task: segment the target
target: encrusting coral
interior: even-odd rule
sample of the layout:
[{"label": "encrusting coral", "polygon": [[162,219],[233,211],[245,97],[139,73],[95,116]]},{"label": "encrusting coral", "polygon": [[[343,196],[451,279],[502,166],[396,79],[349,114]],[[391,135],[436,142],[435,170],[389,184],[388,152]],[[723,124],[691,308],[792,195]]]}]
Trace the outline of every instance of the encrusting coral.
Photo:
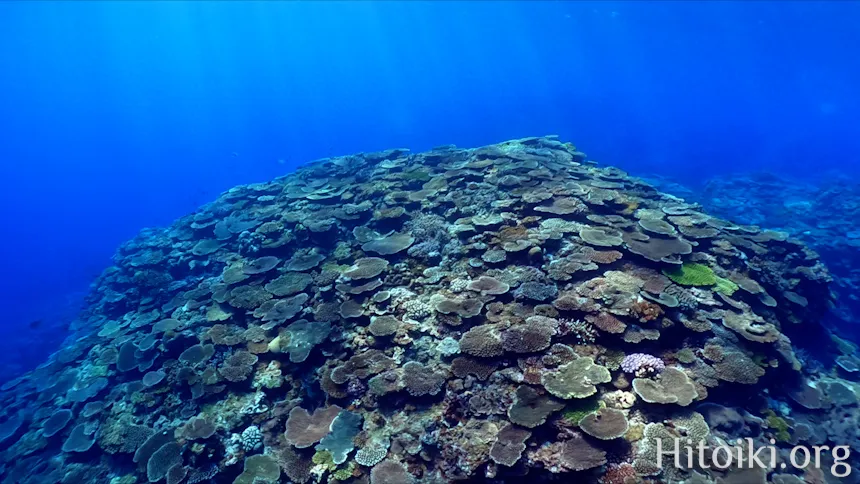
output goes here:
[{"label": "encrusting coral", "polygon": [[[655,438],[753,438],[760,444],[775,433],[781,444],[815,438],[851,440],[850,425],[860,420],[855,385],[814,365],[803,343],[842,348],[840,374],[857,375],[851,347],[828,338],[818,320],[830,304],[829,276],[813,252],[792,239],[718,219],[615,168],[598,166],[569,144],[544,136],[473,149],[445,147],[422,153],[394,150],[320,160],[276,181],[236,187],[165,229],[148,229],[118,249],[114,264],[95,281],[86,309],[73,326],[79,336],[33,372],[4,384],[0,390],[0,477],[7,483],[280,482],[432,483],[458,480],[508,482],[570,480],[580,482],[742,482],[734,472],[655,468]],[[743,416],[741,424],[726,424],[728,414]]]}]

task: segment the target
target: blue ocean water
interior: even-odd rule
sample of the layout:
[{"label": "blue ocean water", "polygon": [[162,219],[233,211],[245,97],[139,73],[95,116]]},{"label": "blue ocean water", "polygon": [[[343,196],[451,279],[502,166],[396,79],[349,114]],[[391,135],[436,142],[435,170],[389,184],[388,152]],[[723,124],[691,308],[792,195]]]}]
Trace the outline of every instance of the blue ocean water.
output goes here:
[{"label": "blue ocean water", "polygon": [[577,144],[594,159],[642,175],[663,177],[699,191],[712,177],[762,170],[801,180],[828,170],[850,179],[857,175],[860,122],[858,3],[836,2],[175,2],[0,2],[0,138],[3,189],[0,193],[4,229],[0,245],[3,316],[0,329],[1,378],[42,361],[66,336],[65,328],[92,278],[108,265],[115,248],[143,227],[166,224],[237,184],[269,179],[317,157],[404,146],[417,151],[443,144],[474,146],[525,136],[554,133]]}]

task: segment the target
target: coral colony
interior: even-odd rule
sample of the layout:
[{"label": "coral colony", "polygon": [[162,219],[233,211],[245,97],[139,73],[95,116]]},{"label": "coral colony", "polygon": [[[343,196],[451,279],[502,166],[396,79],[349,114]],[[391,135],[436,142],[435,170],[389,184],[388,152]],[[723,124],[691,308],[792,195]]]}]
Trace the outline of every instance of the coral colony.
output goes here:
[{"label": "coral colony", "polygon": [[860,232],[855,221],[860,220],[860,182],[843,174],[818,174],[801,182],[783,178],[769,173],[756,173],[743,176],[735,175],[708,179],[701,189],[694,190],[663,178],[655,178],[652,182],[661,189],[702,205],[709,213],[743,224],[776,227],[808,245],[818,253],[833,277],[830,287],[837,297],[836,305],[827,315],[829,320],[843,328],[846,333],[854,333],[856,321],[860,320],[860,272],[856,268],[860,263]]},{"label": "coral colony", "polygon": [[[827,466],[782,467],[794,446],[859,445],[855,346],[830,334],[819,320],[831,304],[830,277],[816,254],[786,234],[727,222],[611,167],[599,167],[571,145],[548,137],[523,139],[475,149],[445,147],[418,154],[397,150],[326,159],[270,182],[236,187],[166,229],[146,229],[118,250],[114,264],[94,284],[85,310],[73,326],[78,337],[37,369],[2,386],[0,440],[2,483],[345,483],[540,482],[777,484],[851,482],[852,476],[833,478]],[[667,466],[657,452],[677,441],[711,448],[744,438],[754,447],[775,446],[776,467],[738,464],[718,470],[697,464]],[[816,360],[805,347],[835,353],[836,361]]]}]

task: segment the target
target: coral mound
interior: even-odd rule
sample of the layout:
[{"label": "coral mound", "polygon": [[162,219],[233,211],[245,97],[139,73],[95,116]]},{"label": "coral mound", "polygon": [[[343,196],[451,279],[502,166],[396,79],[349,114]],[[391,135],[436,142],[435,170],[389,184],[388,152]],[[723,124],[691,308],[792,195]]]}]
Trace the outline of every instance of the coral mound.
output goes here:
[{"label": "coral mound", "polygon": [[[698,440],[751,437],[764,444],[773,435],[786,442],[812,441],[816,429],[835,442],[853,426],[838,423],[848,414],[858,421],[854,383],[810,371],[793,342],[810,341],[825,330],[817,322],[830,303],[829,276],[814,253],[792,239],[722,221],[619,170],[597,166],[569,144],[549,137],[523,139],[475,149],[439,148],[419,155],[399,150],[326,159],[267,183],[237,187],[166,229],[148,229],[119,249],[114,264],[97,279],[76,329],[79,336],[38,369],[2,386],[0,432],[2,482],[124,483],[143,482],[415,482],[556,480],[575,482],[642,482],[645,478],[671,482],[746,482],[732,470],[656,469],[655,439],[680,437]],[[791,428],[790,408],[835,424],[811,429]],[[840,368],[857,368],[846,352]],[[707,400],[707,419],[696,410]]]}]

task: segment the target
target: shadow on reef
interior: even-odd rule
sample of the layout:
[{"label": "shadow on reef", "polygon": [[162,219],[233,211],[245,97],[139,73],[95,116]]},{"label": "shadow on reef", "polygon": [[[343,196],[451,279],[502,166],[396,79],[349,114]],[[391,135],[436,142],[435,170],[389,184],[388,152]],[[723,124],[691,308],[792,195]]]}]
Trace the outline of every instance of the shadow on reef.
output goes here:
[{"label": "shadow on reef", "polygon": [[[2,483],[200,483],[333,482],[360,483],[573,481],[612,484],[657,482],[742,483],[855,482],[821,470],[781,467],[792,444],[858,444],[855,346],[830,334],[820,322],[831,303],[830,276],[816,254],[786,234],[727,222],[611,167],[599,167],[571,145],[548,137],[523,139],[475,149],[439,148],[417,155],[401,149],[322,160],[271,182],[237,187],[168,228],[145,230],[119,249],[113,265],[97,280],[76,330],[85,334],[33,371],[2,386],[0,433]],[[660,467],[656,449],[677,439],[714,446],[741,438],[760,448],[773,439],[779,449],[776,467],[731,466],[721,471],[698,466]],[[816,358],[805,346],[835,355],[831,361]]]}]

